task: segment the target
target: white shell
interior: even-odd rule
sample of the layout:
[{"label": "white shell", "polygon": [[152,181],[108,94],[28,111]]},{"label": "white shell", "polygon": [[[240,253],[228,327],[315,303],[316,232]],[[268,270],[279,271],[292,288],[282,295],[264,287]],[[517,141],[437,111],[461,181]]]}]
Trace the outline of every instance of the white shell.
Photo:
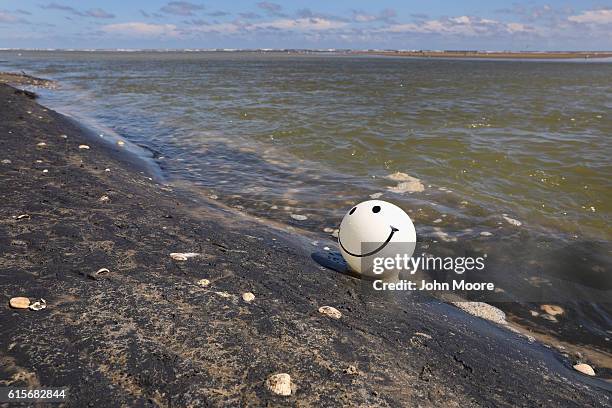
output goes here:
[{"label": "white shell", "polygon": [[[338,236],[338,241],[342,255],[352,271],[369,276],[381,276],[373,273],[372,269],[373,257],[390,257],[412,255],[416,241],[416,232],[410,217],[399,206],[380,200],[369,200],[356,205],[343,218]],[[375,207],[380,207],[378,212],[374,212]],[[363,256],[370,253],[370,256]],[[392,233],[393,229],[397,230]]]},{"label": "white shell", "polygon": [[81,144],[83,145],[79,145],[79,149],[83,149],[87,150],[91,148],[87,145]]},{"label": "white shell", "polygon": [[336,319],[340,319],[342,316],[341,312],[335,308],[330,306],[323,306],[318,309],[320,313],[332,318]]},{"label": "white shell", "polygon": [[46,303],[45,299],[42,299],[42,298],[38,301],[33,302],[29,305],[29,309],[34,311],[38,311],[46,308]]},{"label": "white shell", "polygon": [[255,295],[254,294],[250,292],[247,292],[242,294],[242,298],[245,302],[249,303],[255,299]]},{"label": "white shell", "polygon": [[198,253],[170,253],[170,257],[175,260],[180,261],[185,261],[190,258],[195,257],[199,255]]},{"label": "white shell", "polygon": [[285,373],[280,373],[269,376],[266,382],[266,386],[272,393],[283,396],[287,396],[291,395],[292,391],[292,384],[290,375]]}]

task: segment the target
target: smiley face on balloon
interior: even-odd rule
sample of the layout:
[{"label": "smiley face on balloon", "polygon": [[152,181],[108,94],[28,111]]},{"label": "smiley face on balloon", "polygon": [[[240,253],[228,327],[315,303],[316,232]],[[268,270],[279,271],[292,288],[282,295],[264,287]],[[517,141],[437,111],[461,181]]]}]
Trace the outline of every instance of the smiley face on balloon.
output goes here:
[{"label": "smiley face on balloon", "polygon": [[338,240],[342,255],[352,271],[367,276],[379,276],[372,271],[374,258],[404,256],[412,256],[416,243],[416,233],[415,228],[409,216],[399,206],[380,200],[370,200],[358,204],[349,210],[342,220],[339,231]]}]

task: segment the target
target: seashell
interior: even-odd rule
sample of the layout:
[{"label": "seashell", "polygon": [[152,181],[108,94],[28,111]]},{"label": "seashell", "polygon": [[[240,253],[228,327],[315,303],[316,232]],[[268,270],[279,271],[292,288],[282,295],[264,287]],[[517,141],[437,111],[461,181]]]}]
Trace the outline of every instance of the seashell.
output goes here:
[{"label": "seashell", "polygon": [[81,149],[89,150],[91,148],[87,145],[82,144],[81,146],[80,144],[78,148]]},{"label": "seashell", "polygon": [[193,257],[199,256],[199,254],[198,253],[194,253],[188,252],[190,253],[170,253],[170,257],[175,260],[178,261],[185,261]]},{"label": "seashell", "polygon": [[63,134],[59,136],[62,138],[65,139],[69,138],[68,137],[68,136],[64,134]]},{"label": "seashell", "polygon": [[9,303],[10,307],[17,309],[26,309],[30,306],[30,302],[29,298],[25,297],[14,297],[10,299]]},{"label": "seashell", "polygon": [[358,374],[358,370],[356,366],[352,365],[349,365],[345,370],[344,368],[344,373],[348,374],[349,375],[356,375]]},{"label": "seashell", "polygon": [[254,294],[250,292],[247,292],[242,294],[242,298],[245,302],[249,303],[253,301],[255,299],[255,295]]},{"label": "seashell", "polygon": [[39,301],[36,301],[30,304],[29,307],[30,310],[37,311],[42,310],[46,308],[46,300],[41,298]]},{"label": "seashell", "polygon": [[110,172],[111,171],[108,167],[107,169],[106,167],[105,172]]},{"label": "seashell", "polygon": [[269,391],[275,394],[283,396],[288,396],[292,394],[292,384],[290,375],[285,373],[280,373],[278,374],[274,374],[267,378],[266,382],[266,386]]},{"label": "seashell", "polygon": [[584,374],[591,376],[595,376],[595,373],[593,369],[590,365],[583,363],[579,364],[577,364],[573,366],[574,369]]},{"label": "seashell", "polygon": [[382,192],[376,192],[378,193],[374,193],[369,196],[372,199],[377,199],[384,195],[383,194]]},{"label": "seashell", "polygon": [[2,162],[2,164],[12,164],[12,161],[8,159],[4,159],[0,162]]},{"label": "seashell", "polygon": [[561,306],[544,304],[540,306],[540,309],[546,313],[552,316],[561,315],[564,313],[564,309]]},{"label": "seashell", "polygon": [[38,147],[42,147],[46,146],[46,143],[45,142],[41,142],[37,144]]},{"label": "seashell", "polygon": [[308,219],[308,217],[304,215],[298,214],[290,214],[291,218],[292,218],[299,221],[303,221]]},{"label": "seashell", "polygon": [[47,172],[48,174],[48,169],[44,169],[43,171],[42,169],[42,173],[46,174]]},{"label": "seashell", "polygon": [[106,195],[104,195],[100,197],[99,201],[104,202],[106,202],[110,200],[110,198]]},{"label": "seashell", "polygon": [[342,316],[341,312],[335,308],[330,306],[323,306],[318,309],[319,313],[323,314],[329,317],[336,319],[340,319]]},{"label": "seashell", "polygon": [[29,214],[23,214],[16,217],[17,221],[18,220],[26,218],[30,218]]},{"label": "seashell", "polygon": [[517,226],[517,227],[522,225],[523,224],[519,221],[515,219],[509,217],[505,215],[502,215],[505,221],[512,225]]},{"label": "seashell", "polygon": [[201,279],[197,281],[197,283],[199,286],[206,287],[210,285],[210,280],[206,279]]},{"label": "seashell", "polygon": [[117,143],[117,145],[122,146],[126,145],[124,144],[126,143],[122,140],[118,140]]},{"label": "seashell", "polygon": [[216,292],[214,293],[224,298],[229,298],[232,296],[229,293],[225,292]]}]

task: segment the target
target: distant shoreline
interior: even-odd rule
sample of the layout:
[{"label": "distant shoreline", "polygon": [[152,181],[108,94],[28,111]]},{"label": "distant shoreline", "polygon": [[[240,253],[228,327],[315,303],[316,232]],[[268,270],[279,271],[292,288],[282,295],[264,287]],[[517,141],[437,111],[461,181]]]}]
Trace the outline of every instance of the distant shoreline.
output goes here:
[{"label": "distant shoreline", "polygon": [[415,57],[438,58],[469,58],[492,59],[589,59],[612,58],[612,52],[523,52],[498,52],[476,51],[360,51],[355,54],[392,56]]},{"label": "distant shoreline", "polygon": [[255,53],[268,54],[303,55],[307,54],[354,55],[394,56],[428,58],[466,58],[489,59],[595,59],[612,58],[612,51],[495,51],[473,50],[447,50],[441,51],[419,50],[406,51],[402,50],[374,50],[328,49],[225,49],[218,48],[214,49],[22,49],[0,48],[0,52],[54,52],[121,53],[212,53]]}]

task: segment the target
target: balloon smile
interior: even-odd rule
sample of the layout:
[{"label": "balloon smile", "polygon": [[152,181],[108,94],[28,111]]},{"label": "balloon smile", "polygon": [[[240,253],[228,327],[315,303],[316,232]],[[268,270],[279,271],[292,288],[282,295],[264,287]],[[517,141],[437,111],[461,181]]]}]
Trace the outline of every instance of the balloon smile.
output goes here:
[{"label": "balloon smile", "polygon": [[400,230],[392,226],[390,226],[391,230],[390,234],[382,245],[376,249],[365,254],[356,254],[349,251],[344,247],[340,239],[340,233],[338,236],[338,241],[342,249],[348,254],[355,257],[365,257],[373,255],[385,248],[391,240],[395,232],[399,231]]}]

